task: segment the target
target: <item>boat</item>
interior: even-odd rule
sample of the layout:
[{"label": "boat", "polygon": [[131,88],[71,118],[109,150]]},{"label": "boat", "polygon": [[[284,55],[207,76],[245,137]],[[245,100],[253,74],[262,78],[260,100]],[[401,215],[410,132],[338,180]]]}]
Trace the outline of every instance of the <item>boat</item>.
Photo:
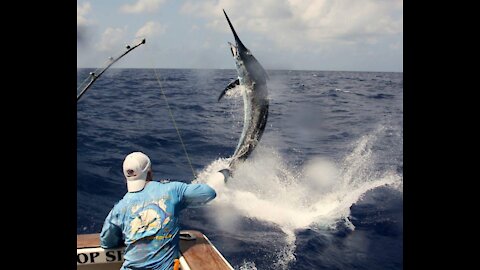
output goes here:
[{"label": "boat", "polygon": [[[179,261],[181,270],[231,270],[235,269],[230,264],[205,235],[199,231],[193,230],[180,230],[180,256]],[[103,249],[100,245],[100,237],[98,233],[92,234],[81,234],[77,235],[77,270],[107,270],[120,269],[123,262],[124,247],[113,249]]]}]

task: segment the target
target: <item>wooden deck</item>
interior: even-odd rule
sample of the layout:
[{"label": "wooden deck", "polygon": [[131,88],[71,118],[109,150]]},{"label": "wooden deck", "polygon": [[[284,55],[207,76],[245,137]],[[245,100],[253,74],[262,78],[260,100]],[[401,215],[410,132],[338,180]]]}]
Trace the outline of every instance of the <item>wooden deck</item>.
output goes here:
[{"label": "wooden deck", "polygon": [[84,248],[91,248],[100,247],[100,241],[99,234],[79,234],[81,235],[77,235],[77,249]]},{"label": "wooden deck", "polygon": [[[180,248],[182,256],[188,264],[191,270],[210,270],[214,269],[223,270],[228,270],[233,269],[224,259],[222,256],[201,232],[193,230],[182,230],[181,234],[189,233],[191,235],[195,236],[196,239],[192,240],[188,240],[180,239]],[[96,249],[100,248],[100,243],[99,234],[82,234],[77,236],[77,257],[80,251],[95,248]],[[118,267],[119,264],[106,263],[100,264],[95,263],[91,264],[80,265],[79,269],[104,269],[99,267],[103,265],[105,268],[112,269],[111,267]],[[116,257],[117,252],[113,253]]]},{"label": "wooden deck", "polygon": [[180,242],[180,246],[181,252],[186,261],[192,270],[208,270],[217,269],[221,270],[226,269],[233,269],[229,266],[228,266],[224,260],[210,243],[204,236],[201,232],[197,231],[187,231],[192,234],[196,236],[196,240],[188,240],[190,241],[182,240]]}]

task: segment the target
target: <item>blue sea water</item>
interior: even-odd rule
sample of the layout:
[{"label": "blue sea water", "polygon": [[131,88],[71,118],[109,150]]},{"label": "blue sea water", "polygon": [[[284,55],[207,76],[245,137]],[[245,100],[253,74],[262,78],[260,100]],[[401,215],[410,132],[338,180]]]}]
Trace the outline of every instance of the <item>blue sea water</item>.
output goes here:
[{"label": "blue sea water", "polygon": [[[219,189],[217,199],[204,208],[186,210],[182,215],[182,228],[201,230],[236,269],[403,269],[403,73],[308,71],[284,71],[272,70],[268,81],[270,108],[267,126],[257,149],[226,187]],[[165,93],[199,182],[206,182],[210,173],[224,167],[237,144],[243,124],[243,103],[238,90],[218,103],[217,98],[226,85],[237,75],[235,70],[158,69],[158,80],[153,69],[110,69],[101,77],[77,104],[77,234],[100,232],[104,219],[113,205],[126,191],[121,166],[124,156],[133,151],[142,151],[151,156],[154,178],[190,182],[194,179],[171,119],[161,89]],[[78,85],[86,78],[91,69],[77,69]]]}]

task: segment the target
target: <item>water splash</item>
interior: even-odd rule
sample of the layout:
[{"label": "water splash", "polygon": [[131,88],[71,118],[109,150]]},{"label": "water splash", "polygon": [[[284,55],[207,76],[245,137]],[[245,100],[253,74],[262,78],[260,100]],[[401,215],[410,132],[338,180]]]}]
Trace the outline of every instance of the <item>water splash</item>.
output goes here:
[{"label": "water splash", "polygon": [[234,268],[236,269],[243,270],[257,270],[257,268],[254,262],[250,262],[244,261],[242,265],[238,268]]},{"label": "water splash", "polygon": [[225,159],[216,160],[200,173],[198,179],[204,179],[217,190],[217,197],[212,204],[218,218],[217,222],[221,228],[230,228],[234,230],[238,220],[242,216],[274,224],[285,233],[285,246],[277,254],[277,261],[273,263],[277,269],[287,269],[289,263],[295,260],[295,230],[312,227],[329,230],[335,230],[340,224],[352,230],[356,229],[349,218],[350,214],[350,207],[355,203],[368,191],[381,186],[388,186],[401,191],[403,184],[403,177],[393,170],[379,171],[375,169],[376,156],[372,150],[378,137],[386,130],[382,126],[371,134],[362,137],[355,143],[352,151],[339,162],[335,162],[323,157],[317,157],[308,161],[300,168],[293,168],[288,166],[283,158],[272,148],[258,147],[254,156],[237,169],[234,176],[226,185],[222,182],[213,182],[212,174],[226,167],[229,160]]},{"label": "water splash", "polygon": [[295,234],[293,230],[284,231],[286,234],[285,242],[285,246],[276,254],[276,260],[273,264],[274,268],[277,269],[288,269],[288,265],[292,262],[296,260],[296,258],[294,254],[294,252],[296,248],[295,240],[296,240]]}]

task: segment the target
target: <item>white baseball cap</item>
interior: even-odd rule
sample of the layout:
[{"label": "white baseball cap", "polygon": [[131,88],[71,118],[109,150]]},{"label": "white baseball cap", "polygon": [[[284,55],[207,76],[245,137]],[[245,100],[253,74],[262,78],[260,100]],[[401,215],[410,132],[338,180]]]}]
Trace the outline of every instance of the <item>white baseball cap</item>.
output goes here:
[{"label": "white baseball cap", "polygon": [[142,190],[145,186],[148,172],[151,167],[151,162],[148,156],[141,152],[134,152],[128,155],[127,155],[123,163],[123,172],[126,178],[127,182],[127,188],[128,192],[137,192]]}]

